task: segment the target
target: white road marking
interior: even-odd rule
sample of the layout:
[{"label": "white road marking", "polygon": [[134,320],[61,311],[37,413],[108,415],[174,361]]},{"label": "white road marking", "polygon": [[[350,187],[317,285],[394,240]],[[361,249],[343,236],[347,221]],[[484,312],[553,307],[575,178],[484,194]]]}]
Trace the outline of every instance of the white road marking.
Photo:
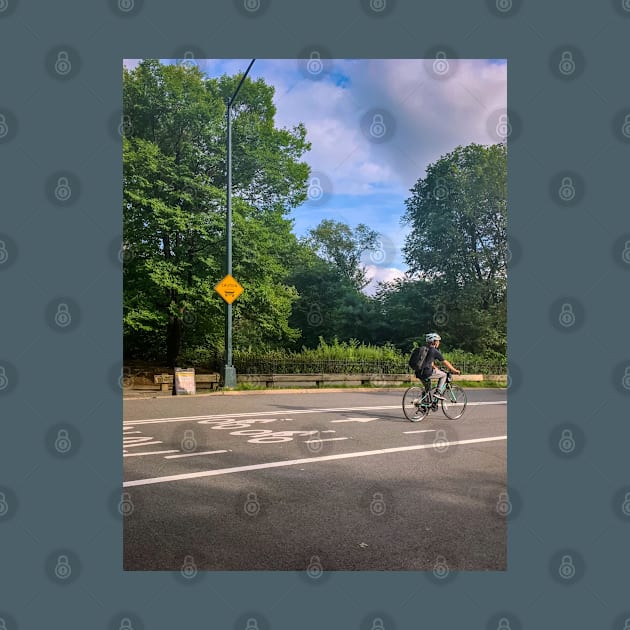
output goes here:
[{"label": "white road marking", "polygon": [[308,444],[309,443],[317,443],[322,442],[333,441],[346,440],[350,438],[346,437],[338,437],[336,438],[331,438],[317,439],[305,440],[304,442]]},{"label": "white road marking", "polygon": [[143,447],[149,445],[160,444],[164,443],[161,441],[145,441],[140,443],[134,444],[129,444],[125,443],[123,446],[125,450],[126,449],[136,447]]},{"label": "white road marking", "polygon": [[433,429],[426,429],[424,430],[408,431],[402,432],[405,434],[412,434],[430,432],[434,432],[437,430]]},{"label": "white road marking", "polygon": [[179,458],[195,456],[200,455],[204,455],[222,453],[229,452],[226,450],[216,450],[214,451],[198,452],[183,454],[166,456],[165,459]]},{"label": "white road marking", "polygon": [[[376,410],[397,409],[401,409],[401,404],[394,405],[342,408],[330,408],[302,409],[278,411],[247,412],[234,414],[211,414],[196,416],[174,417],[124,421],[124,426],[130,426],[144,424],[171,423],[172,422],[188,422],[211,419],[230,419],[252,417],[275,415],[298,414],[363,411]],[[507,401],[490,401],[486,402],[468,402],[468,407],[473,406],[507,404]]]},{"label": "white road marking", "polygon": [[159,451],[135,453],[124,453],[122,457],[140,456],[153,455],[169,453],[175,453],[179,451],[175,450],[162,450],[164,451]]},{"label": "white road marking", "polygon": [[123,487],[132,487],[214,476],[265,469],[292,466],[304,464],[386,454],[433,448],[442,449],[451,446],[506,440],[508,435],[449,442],[440,442],[436,444],[427,444],[397,447],[376,450],[323,456],[286,461],[280,461],[236,467],[204,471],[128,481],[123,483]]},{"label": "white road marking", "polygon": [[355,422],[364,423],[369,422],[380,419],[378,418],[369,418],[359,417],[356,417],[352,418],[348,418],[336,420],[332,420],[331,423],[336,423]]}]

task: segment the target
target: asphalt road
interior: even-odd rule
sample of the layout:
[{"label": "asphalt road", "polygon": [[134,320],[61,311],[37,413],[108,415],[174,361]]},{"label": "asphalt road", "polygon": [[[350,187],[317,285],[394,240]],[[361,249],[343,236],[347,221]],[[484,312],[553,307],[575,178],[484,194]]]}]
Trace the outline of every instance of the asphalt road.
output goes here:
[{"label": "asphalt road", "polygon": [[506,570],[507,522],[500,508],[506,485],[506,390],[468,390],[468,406],[461,420],[448,420],[440,410],[419,423],[407,422],[400,408],[403,390],[391,391],[219,395],[124,401],[123,452],[124,474],[124,570],[174,570],[190,580],[205,570],[292,570],[318,580],[330,570],[423,570],[441,579],[458,570]]}]

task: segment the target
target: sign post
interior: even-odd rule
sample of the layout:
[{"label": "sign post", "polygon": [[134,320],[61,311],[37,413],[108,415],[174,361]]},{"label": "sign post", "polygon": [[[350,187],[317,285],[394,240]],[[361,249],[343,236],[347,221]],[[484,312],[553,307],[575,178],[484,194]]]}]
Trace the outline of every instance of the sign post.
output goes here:
[{"label": "sign post", "polygon": [[[241,87],[255,60],[253,58],[247,69],[243,75],[235,91],[231,97],[227,99],[226,104],[227,139],[227,175],[226,232],[226,278],[231,277],[232,269],[232,223],[231,190],[232,186],[231,175],[231,112],[232,106]],[[223,381],[224,387],[236,387],[236,371],[232,363],[232,302],[236,297],[229,301],[224,297],[226,302],[225,323],[225,363],[223,373]]]},{"label": "sign post", "polygon": [[214,288],[217,293],[223,298],[226,303],[226,335],[225,344],[226,348],[225,361],[223,376],[224,387],[236,387],[236,371],[232,363],[232,314],[231,312],[232,304],[241,294],[244,290],[240,283],[228,273]]}]

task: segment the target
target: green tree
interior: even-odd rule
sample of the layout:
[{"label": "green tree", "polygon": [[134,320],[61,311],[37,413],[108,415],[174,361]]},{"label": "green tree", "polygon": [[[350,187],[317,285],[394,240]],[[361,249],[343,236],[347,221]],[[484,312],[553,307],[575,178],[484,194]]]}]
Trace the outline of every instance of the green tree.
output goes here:
[{"label": "green tree", "polygon": [[376,249],[378,233],[363,224],[359,224],[354,230],[347,224],[329,219],[321,220],[317,227],[309,231],[305,240],[322,259],[335,265],[341,275],[346,278],[359,290],[365,287],[369,282],[366,276],[366,269],[361,263],[361,257],[364,252]]},{"label": "green tree", "polygon": [[427,288],[435,311],[432,315],[434,329],[440,327],[460,348],[480,353],[487,349],[502,352],[506,351],[507,153],[505,144],[486,146],[472,144],[465,147],[459,147],[427,168],[426,177],[419,180],[411,190],[412,196],[406,200],[406,212],[402,221],[411,228],[403,249],[406,262],[413,277],[429,281]]},{"label": "green tree", "polygon": [[[126,136],[123,143],[124,300],[125,351],[143,356],[164,348],[168,365],[174,365],[183,345],[219,345],[222,339],[224,303],[212,289],[224,273],[226,97],[232,93],[241,76],[206,79],[197,68],[164,65],[149,59],[133,70],[123,72],[123,98]],[[299,333],[288,325],[291,304],[296,298],[295,290],[285,282],[298,245],[286,216],[290,209],[305,200],[309,167],[299,159],[310,148],[302,124],[292,129],[277,129],[274,124],[273,88],[262,81],[244,81],[233,116],[234,274],[247,290],[234,305],[235,344],[241,332],[258,343],[282,343],[293,341]]]},{"label": "green tree", "polygon": [[379,318],[378,305],[360,290],[367,284],[365,268],[361,265],[361,255],[377,246],[377,233],[361,223],[354,229],[344,223],[324,219],[317,227],[309,231],[300,242],[302,249],[300,259],[290,279],[300,296],[293,306],[290,324],[302,331],[300,342],[309,348],[316,348],[321,339],[328,343],[336,339],[344,341],[355,339],[368,343],[372,342]]}]

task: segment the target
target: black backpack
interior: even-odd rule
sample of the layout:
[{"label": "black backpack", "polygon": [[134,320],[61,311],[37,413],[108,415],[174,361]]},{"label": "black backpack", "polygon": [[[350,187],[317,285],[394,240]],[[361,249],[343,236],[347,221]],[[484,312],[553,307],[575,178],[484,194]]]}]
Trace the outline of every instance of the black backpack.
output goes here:
[{"label": "black backpack", "polygon": [[425,361],[429,348],[427,345],[424,345],[419,347],[414,348],[409,359],[408,363],[409,367],[413,369],[416,374],[421,370]]}]

